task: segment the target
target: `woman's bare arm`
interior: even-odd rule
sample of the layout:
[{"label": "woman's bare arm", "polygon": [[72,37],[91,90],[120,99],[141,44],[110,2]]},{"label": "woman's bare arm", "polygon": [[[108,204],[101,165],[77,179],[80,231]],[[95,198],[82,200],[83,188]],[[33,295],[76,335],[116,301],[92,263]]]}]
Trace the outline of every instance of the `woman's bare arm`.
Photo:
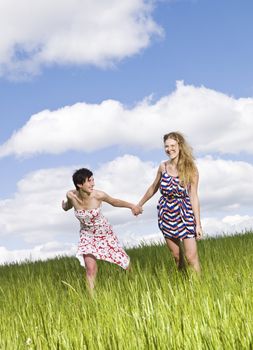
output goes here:
[{"label": "woman's bare arm", "polygon": [[153,182],[149,187],[144,195],[141,199],[138,204],[138,206],[142,207],[158,190],[160,185],[160,182],[162,174],[162,164],[161,164],[158,169],[155,180]]},{"label": "woman's bare arm", "polygon": [[137,215],[141,213],[142,212],[141,208],[137,207],[135,204],[119,199],[109,196],[108,194],[102,191],[97,191],[96,194],[98,200],[103,201],[115,207],[120,207],[127,208],[131,209],[134,215]]},{"label": "woman's bare arm", "polygon": [[200,206],[198,194],[198,188],[199,176],[198,171],[197,171],[191,183],[189,194],[196,223],[196,231],[197,237],[198,239],[202,237],[203,235],[202,226],[201,228],[200,211]]}]

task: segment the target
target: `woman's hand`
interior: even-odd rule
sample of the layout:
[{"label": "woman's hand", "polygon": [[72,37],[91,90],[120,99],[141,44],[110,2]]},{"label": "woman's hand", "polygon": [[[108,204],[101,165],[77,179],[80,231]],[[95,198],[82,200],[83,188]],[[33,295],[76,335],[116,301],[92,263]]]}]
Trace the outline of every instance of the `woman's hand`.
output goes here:
[{"label": "woman's hand", "polygon": [[63,199],[62,202],[62,209],[66,211],[67,209],[67,201],[66,203]]},{"label": "woman's hand", "polygon": [[134,216],[138,216],[138,215],[143,213],[143,208],[137,205],[135,205],[131,210]]},{"label": "woman's hand", "polygon": [[196,240],[199,240],[203,238],[203,231],[201,225],[196,225]]}]

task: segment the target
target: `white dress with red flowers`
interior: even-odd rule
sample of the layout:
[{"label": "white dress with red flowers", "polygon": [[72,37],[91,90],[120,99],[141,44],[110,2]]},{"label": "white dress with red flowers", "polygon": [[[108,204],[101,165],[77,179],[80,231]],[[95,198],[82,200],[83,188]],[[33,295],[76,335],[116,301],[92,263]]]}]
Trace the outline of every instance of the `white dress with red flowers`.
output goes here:
[{"label": "white dress with red flowers", "polygon": [[75,210],[75,214],[76,218],[80,221],[80,239],[76,256],[79,260],[82,266],[84,266],[84,260],[83,256],[89,254],[93,255],[97,259],[104,260],[118,265],[125,269],[129,266],[130,259],[129,257],[120,245],[118,239],[114,233],[112,227],[107,220],[103,215],[100,206],[99,208],[87,210],[83,209],[79,210]]}]

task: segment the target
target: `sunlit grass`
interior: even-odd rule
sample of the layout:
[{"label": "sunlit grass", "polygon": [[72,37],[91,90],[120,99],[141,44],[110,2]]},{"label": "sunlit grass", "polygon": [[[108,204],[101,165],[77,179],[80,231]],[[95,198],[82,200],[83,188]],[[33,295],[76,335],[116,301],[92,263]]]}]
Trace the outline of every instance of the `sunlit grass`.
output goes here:
[{"label": "sunlit grass", "polygon": [[186,274],[178,273],[167,249],[164,245],[145,246],[128,250],[132,263],[132,269],[129,273],[109,263],[100,262],[95,296],[91,300],[85,288],[84,271],[76,259],[67,257],[41,262],[4,266],[0,266],[0,349],[8,350],[23,349],[74,349],[185,349],[197,350],[202,349],[253,349],[253,276],[252,272],[253,260],[253,233],[248,233],[241,235],[199,241],[199,252],[202,268],[202,275],[200,279],[190,272]]}]

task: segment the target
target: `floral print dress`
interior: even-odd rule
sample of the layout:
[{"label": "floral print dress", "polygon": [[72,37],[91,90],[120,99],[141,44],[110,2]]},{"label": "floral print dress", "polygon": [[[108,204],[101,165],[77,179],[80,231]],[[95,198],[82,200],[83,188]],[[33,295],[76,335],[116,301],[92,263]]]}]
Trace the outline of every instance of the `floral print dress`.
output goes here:
[{"label": "floral print dress", "polygon": [[116,236],[113,231],[112,227],[107,220],[103,215],[100,207],[98,208],[86,210],[84,209],[79,210],[75,210],[75,214],[76,218],[80,221],[80,239],[76,256],[79,260],[82,266],[85,266],[84,261],[84,255],[91,254],[97,259],[104,260],[116,264],[126,270],[129,265],[130,261],[129,257],[121,246]]}]

